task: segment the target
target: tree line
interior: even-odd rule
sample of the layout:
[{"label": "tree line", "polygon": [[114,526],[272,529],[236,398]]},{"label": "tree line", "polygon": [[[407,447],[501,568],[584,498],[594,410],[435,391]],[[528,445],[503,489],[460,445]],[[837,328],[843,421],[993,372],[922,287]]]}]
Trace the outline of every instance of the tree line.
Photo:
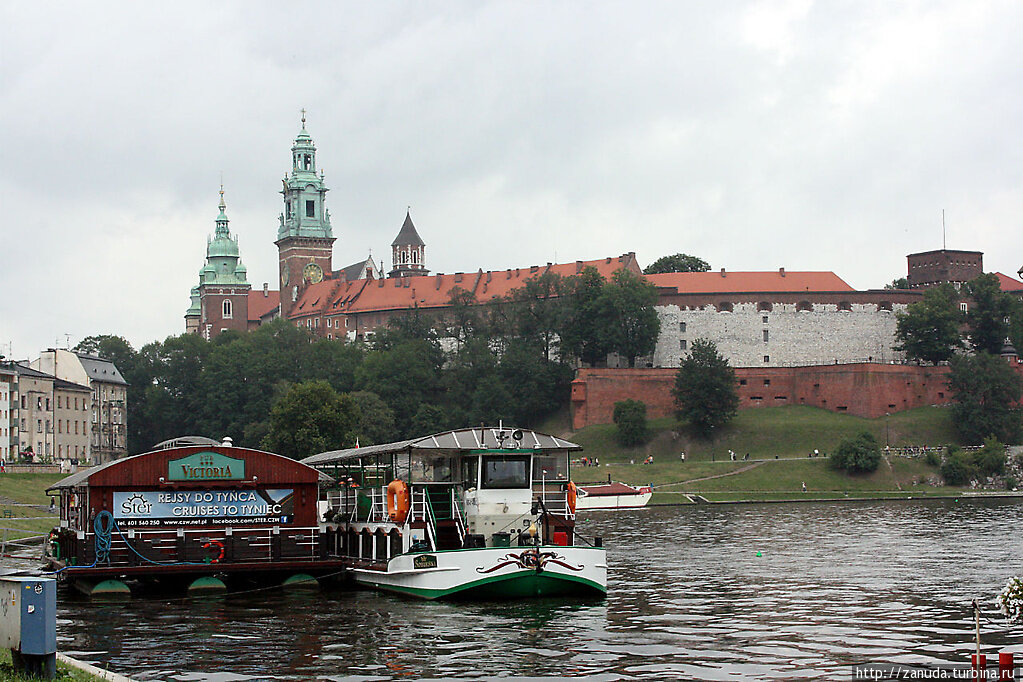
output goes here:
[{"label": "tree line", "polygon": [[145,452],[158,442],[183,435],[231,436],[238,445],[267,448],[296,458],[329,449],[372,444],[500,420],[526,427],[535,426],[567,404],[575,366],[604,362],[609,353],[617,353],[634,366],[636,358],[653,352],[659,330],[656,288],[636,274],[622,269],[606,279],[591,267],[571,278],[546,273],[530,279],[507,296],[480,304],[470,292],[455,287],[450,293],[450,305],[437,313],[414,308],[397,315],[368,339],[353,341],[317,338],[305,329],[278,319],[250,333],[225,331],[210,342],[192,333],[149,343],[137,351],[123,338],[111,335],[89,336],[75,350],[95,353],[114,362],[130,386],[128,405],[128,446],[131,453]]},{"label": "tree line", "polygon": [[948,383],[953,395],[953,424],[962,442],[976,445],[993,436],[1003,443],[1018,443],[1021,436],[1021,416],[1019,404],[1023,390],[1019,374],[1000,356],[1007,341],[1018,349],[1023,341],[1023,301],[1002,291],[997,276],[992,273],[985,273],[957,289],[948,283],[925,290],[922,300],[907,306],[906,312],[898,315],[896,326],[897,349],[905,352],[908,359],[934,365],[948,363],[951,367]]}]

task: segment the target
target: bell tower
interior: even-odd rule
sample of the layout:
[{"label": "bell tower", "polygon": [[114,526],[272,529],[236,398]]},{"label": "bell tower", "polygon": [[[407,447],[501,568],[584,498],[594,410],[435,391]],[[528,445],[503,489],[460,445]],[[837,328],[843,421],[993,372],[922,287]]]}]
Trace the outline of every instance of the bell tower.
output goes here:
[{"label": "bell tower", "polygon": [[284,211],[279,217],[280,224],[276,244],[279,250],[280,295],[281,315],[287,319],[297,297],[306,286],[316,283],[331,275],[332,246],[334,242],[329,212],[325,204],[327,189],[322,171],[317,175],[315,145],[305,126],[307,117],[302,109],[302,127],[292,147],[292,171],[283,178]]}]

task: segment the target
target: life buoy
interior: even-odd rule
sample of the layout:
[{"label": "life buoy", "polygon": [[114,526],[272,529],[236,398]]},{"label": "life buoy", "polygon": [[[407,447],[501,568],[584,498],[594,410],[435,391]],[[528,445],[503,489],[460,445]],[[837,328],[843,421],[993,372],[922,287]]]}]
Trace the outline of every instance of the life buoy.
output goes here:
[{"label": "life buoy", "polygon": [[567,505],[570,513],[574,514],[576,510],[577,500],[577,486],[571,481],[569,481],[566,486],[566,495]]},{"label": "life buoy", "polygon": [[207,557],[207,563],[217,563],[223,559],[225,552],[223,544],[218,541],[211,541],[202,545],[203,549],[208,549],[212,547],[219,551],[216,556]]},{"label": "life buoy", "polygon": [[410,506],[409,487],[403,480],[394,480],[387,486],[387,505],[389,518],[395,523],[403,523],[407,516]]}]

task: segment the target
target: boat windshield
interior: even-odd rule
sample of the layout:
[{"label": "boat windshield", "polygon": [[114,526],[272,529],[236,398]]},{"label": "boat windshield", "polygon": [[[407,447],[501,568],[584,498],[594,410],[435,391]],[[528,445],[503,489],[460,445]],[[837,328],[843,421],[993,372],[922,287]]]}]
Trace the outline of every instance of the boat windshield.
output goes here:
[{"label": "boat windshield", "polygon": [[530,488],[530,456],[502,456],[483,456],[482,461],[482,474],[481,487],[493,489]]}]

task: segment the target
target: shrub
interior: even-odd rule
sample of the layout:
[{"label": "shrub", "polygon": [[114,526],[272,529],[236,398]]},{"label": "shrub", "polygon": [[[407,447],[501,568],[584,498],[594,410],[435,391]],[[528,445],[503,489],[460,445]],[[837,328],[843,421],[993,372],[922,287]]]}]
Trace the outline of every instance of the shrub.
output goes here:
[{"label": "shrub", "polygon": [[875,471],[880,464],[882,457],[879,445],[874,437],[870,433],[864,432],[857,436],[841,443],[830,459],[831,466],[836,469],[842,470],[848,473],[867,473]]},{"label": "shrub", "polygon": [[936,467],[940,467],[941,463],[941,456],[940,451],[932,449],[927,451],[925,456],[925,460],[928,465]]},{"label": "shrub", "polygon": [[1005,447],[994,436],[990,436],[985,440],[982,448],[974,454],[974,460],[980,474],[990,476],[999,475],[1005,472],[1006,460]]},{"label": "shrub", "polygon": [[977,469],[971,456],[957,448],[952,448],[942,464],[940,472],[947,485],[966,485],[972,480],[978,477]]},{"label": "shrub", "polygon": [[640,444],[646,441],[648,434],[646,411],[646,405],[642,401],[628,400],[616,402],[614,406],[613,420],[617,427],[617,437],[620,443],[626,446],[632,446]]}]

